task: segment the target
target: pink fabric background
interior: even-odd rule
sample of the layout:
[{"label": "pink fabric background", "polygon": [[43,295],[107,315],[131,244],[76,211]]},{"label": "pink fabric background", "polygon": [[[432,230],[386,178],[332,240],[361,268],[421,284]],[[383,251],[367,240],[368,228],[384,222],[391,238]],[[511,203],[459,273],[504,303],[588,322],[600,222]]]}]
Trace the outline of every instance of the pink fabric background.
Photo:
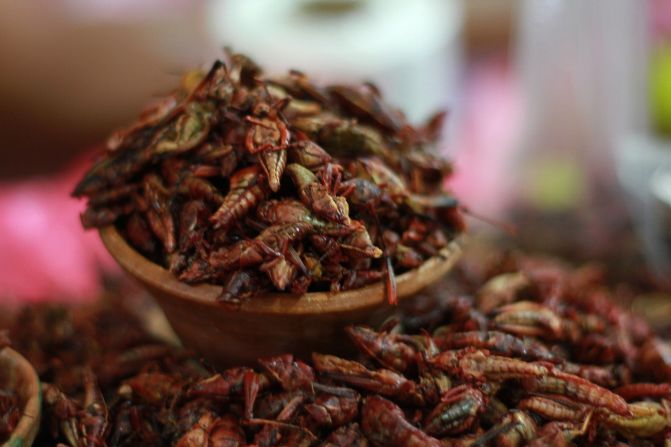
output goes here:
[{"label": "pink fabric background", "polygon": [[102,245],[95,231],[84,231],[79,221],[79,214],[85,204],[70,197],[71,190],[88,165],[88,161],[80,160],[69,169],[50,178],[38,179],[0,185],[0,258],[0,305],[18,300],[27,301],[52,300],[81,300],[95,296],[100,290],[100,272],[105,269],[118,269]]}]

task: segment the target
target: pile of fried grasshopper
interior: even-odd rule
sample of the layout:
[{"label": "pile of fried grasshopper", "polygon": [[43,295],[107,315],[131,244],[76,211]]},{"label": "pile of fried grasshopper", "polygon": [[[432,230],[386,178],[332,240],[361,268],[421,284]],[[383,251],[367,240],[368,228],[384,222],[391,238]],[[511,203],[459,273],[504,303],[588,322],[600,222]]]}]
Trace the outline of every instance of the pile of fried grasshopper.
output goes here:
[{"label": "pile of fried grasshopper", "polygon": [[257,364],[216,371],[190,353],[152,337],[123,305],[123,299],[109,300],[90,310],[47,306],[27,307],[14,321],[10,333],[16,347],[34,364],[43,381],[44,411],[40,442],[76,446],[294,446],[540,446],[548,445],[641,446],[663,445],[671,439],[671,348],[637,317],[614,304],[614,290],[605,286],[600,270],[590,267],[571,269],[560,263],[526,256],[498,255],[461,267],[441,285],[423,293],[398,318],[381,328],[350,326],[344,334],[357,354],[344,358],[315,352],[309,359],[298,359],[289,354],[259,359]]},{"label": "pile of fried grasshopper", "polygon": [[464,226],[457,201],[443,190],[451,165],[434,154],[445,113],[436,114],[422,128],[410,125],[401,112],[386,105],[374,85],[316,87],[305,74],[293,71],[279,78],[268,78],[251,59],[234,53],[226,63],[216,62],[209,71],[190,71],[171,95],[144,111],[136,123],[113,134],[104,152],[76,187],[73,195],[88,198],[88,205],[81,217],[84,227],[116,225],[128,242],[145,256],[167,268],[185,282],[208,282],[225,286],[221,299],[230,302],[264,292],[340,291],[386,280],[389,301],[394,302],[394,274],[418,267],[424,260],[437,255]]}]

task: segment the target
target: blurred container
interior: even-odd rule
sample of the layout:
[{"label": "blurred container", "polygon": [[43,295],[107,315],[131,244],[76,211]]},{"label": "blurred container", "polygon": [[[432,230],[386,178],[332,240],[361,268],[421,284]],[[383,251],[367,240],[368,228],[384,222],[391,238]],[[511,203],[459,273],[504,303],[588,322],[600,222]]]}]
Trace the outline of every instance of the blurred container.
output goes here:
[{"label": "blurred container", "polygon": [[670,246],[665,250],[660,227],[661,214],[664,207],[663,194],[663,181],[668,175],[662,166],[671,166],[671,142],[665,141],[655,137],[647,132],[633,132],[623,136],[618,143],[616,153],[618,177],[627,195],[629,209],[635,224],[635,229],[643,245],[646,257],[656,276],[663,281],[670,282],[669,276],[671,273]]},{"label": "blurred container", "polygon": [[643,246],[646,258],[653,272],[662,285],[671,290],[671,246],[669,242],[668,193],[668,172],[671,166],[671,143],[669,139],[671,122],[671,5],[665,0],[648,0],[641,3],[642,7],[635,11],[638,17],[644,17],[644,32],[631,34],[630,38],[640,49],[637,58],[633,59],[629,69],[635,75],[623,85],[627,92],[636,94],[636,108],[632,109],[635,115],[619,132],[616,148],[617,171],[620,182],[627,194],[628,204],[637,234]]},{"label": "blurred container", "polygon": [[461,60],[460,34],[463,18],[461,1],[455,0],[416,0],[411,2],[396,0],[248,0],[244,2],[214,1],[209,4],[209,24],[213,34],[222,45],[230,45],[234,50],[246,53],[254,58],[270,73],[283,73],[292,68],[297,68],[324,82],[350,82],[373,81],[381,88],[390,103],[401,108],[413,123],[427,118],[431,113],[455,103],[456,86]]},{"label": "blurred container", "polygon": [[524,105],[522,121],[527,125],[522,132],[516,170],[512,174],[519,182],[517,216],[523,216],[518,222],[525,231],[534,232],[534,222],[556,223],[551,231],[536,239],[534,249],[558,251],[576,258],[596,258],[612,262],[632,254],[623,252],[624,238],[631,233],[626,204],[618,179],[621,168],[614,152],[625,135],[644,131],[647,127],[647,40],[647,3],[624,0],[565,1],[553,0],[527,0],[522,2],[517,53]]},{"label": "blurred container", "polygon": [[649,184],[652,197],[652,230],[656,235],[655,240],[659,241],[658,251],[660,275],[665,278],[671,285],[671,143],[668,143],[666,148],[669,160],[666,164],[656,169],[651,179]]}]

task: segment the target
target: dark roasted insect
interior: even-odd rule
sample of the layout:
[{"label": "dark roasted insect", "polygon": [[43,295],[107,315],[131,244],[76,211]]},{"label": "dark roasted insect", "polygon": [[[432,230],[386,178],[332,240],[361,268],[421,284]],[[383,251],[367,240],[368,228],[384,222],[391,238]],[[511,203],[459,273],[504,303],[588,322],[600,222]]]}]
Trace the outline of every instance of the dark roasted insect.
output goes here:
[{"label": "dark roasted insect", "polygon": [[302,361],[294,359],[290,353],[285,355],[264,359],[259,359],[259,363],[271,378],[282,386],[282,388],[289,391],[297,389],[311,389],[315,380],[314,373],[311,367]]},{"label": "dark roasted insect", "polygon": [[491,331],[445,332],[439,328],[434,333],[433,337],[438,347],[444,350],[471,347],[488,350],[494,353],[514,357],[518,357],[527,360],[545,360],[552,361],[557,358],[546,348],[542,344],[519,338],[510,334],[497,331]]},{"label": "dark roasted insect", "polygon": [[671,386],[667,383],[634,383],[621,386],[614,390],[615,393],[627,400],[631,400],[645,398],[666,398],[671,397]]},{"label": "dark roasted insect", "polygon": [[247,373],[253,372],[250,368],[241,367],[229,369],[193,384],[187,391],[187,396],[192,397],[224,398],[235,397],[245,397],[250,394],[244,387],[254,386],[260,389],[264,389],[268,385],[268,381],[265,376],[256,374],[256,383],[253,384],[249,379],[246,380]]},{"label": "dark roasted insect", "polygon": [[535,447],[543,447],[548,445],[559,446],[569,445],[576,438],[585,434],[590,426],[592,413],[589,413],[584,419],[581,425],[577,423],[567,422],[560,422],[556,421],[548,423],[539,429],[537,433],[537,437],[530,441],[528,445]]},{"label": "dark roasted insect", "polygon": [[315,368],[321,376],[381,395],[397,398],[402,401],[414,404],[421,404],[424,400],[416,383],[393,371],[381,369],[376,371],[370,370],[360,363],[329,355],[323,355],[314,353],[313,362]]},{"label": "dark roasted insect", "polygon": [[214,421],[209,430],[209,446],[214,447],[241,447],[246,445],[246,437],[244,432],[237,419],[231,415],[227,415]]},{"label": "dark roasted insect", "polygon": [[346,388],[340,388],[326,387],[321,385],[317,387],[318,393],[313,403],[305,404],[304,409],[319,427],[337,428],[354,421],[359,417],[359,404],[361,397],[356,391]]},{"label": "dark roasted insect", "polygon": [[231,273],[223,287],[222,294],[217,298],[220,302],[232,304],[239,304],[241,299],[258,292],[264,289],[263,284],[263,279],[260,273],[253,270],[238,270],[232,273]]},{"label": "dark roasted insect", "polygon": [[590,405],[605,407],[616,414],[625,416],[631,413],[624,399],[614,393],[578,376],[557,371],[552,371],[552,373],[530,379],[525,382],[525,386],[530,390],[545,393],[560,394]]},{"label": "dark roasted insect", "polygon": [[468,430],[473,424],[477,416],[483,409],[485,402],[485,398],[482,392],[468,385],[462,385],[453,388],[443,395],[439,404],[429,413],[424,423],[424,430],[429,434],[435,436],[440,436],[457,434]]},{"label": "dark roasted insect", "polygon": [[334,86],[329,88],[329,92],[340,100],[348,109],[352,110],[355,115],[372,120],[375,124],[393,131],[399,131],[403,124],[396,111],[389,109],[380,99],[379,91],[370,84],[366,84],[357,89],[347,86]]},{"label": "dark roasted insect", "polygon": [[324,234],[335,237],[348,235],[356,230],[356,226],[327,222],[322,220],[313,215],[301,202],[291,199],[286,199],[281,201],[271,200],[265,202],[258,207],[257,214],[262,220],[272,225],[281,224],[304,223],[309,223],[316,229]]},{"label": "dark roasted insect", "polygon": [[302,202],[316,214],[332,222],[349,223],[349,209],[347,201],[344,197],[332,195],[326,186],[317,179],[316,175],[306,168],[296,163],[292,163],[287,166],[287,171],[295,184]]},{"label": "dark roasted insect", "polygon": [[671,420],[670,417],[669,409],[656,402],[644,401],[631,403],[628,407],[630,414],[626,415],[607,413],[604,417],[604,423],[626,436],[635,437],[650,437],[668,429]]},{"label": "dark roasted insect", "polygon": [[231,246],[224,248],[212,253],[209,259],[210,263],[214,268],[223,270],[242,269],[276,258],[283,256],[290,243],[303,238],[313,229],[313,225],[303,222],[298,223],[277,225],[266,228],[255,238],[251,240],[242,240]]},{"label": "dark roasted insect", "polygon": [[550,373],[550,367],[544,363],[527,362],[512,358],[493,355],[487,351],[468,348],[460,351],[444,351],[430,360],[433,366],[468,380],[479,380],[502,381],[514,378],[520,379],[529,378],[544,378]]},{"label": "dark roasted insect", "polygon": [[317,144],[306,137],[299,137],[298,141],[293,144],[289,149],[289,159],[292,163],[296,163],[310,169],[314,169],[332,161],[333,159],[326,151]]},{"label": "dark roasted insect", "polygon": [[377,446],[402,446],[413,447],[418,446],[438,447],[442,445],[439,440],[430,436],[407,421],[403,412],[397,405],[386,399],[374,395],[365,399],[362,409],[362,429],[370,441]]},{"label": "dark roasted insect", "polygon": [[584,418],[588,407],[563,396],[553,395],[533,395],[518,402],[517,408],[534,413],[548,420],[555,421],[578,421]]},{"label": "dark roasted insect", "polygon": [[398,337],[384,333],[378,333],[369,328],[361,326],[350,326],[345,329],[348,335],[361,351],[377,361],[383,366],[397,371],[404,372],[408,370],[416,361],[417,352],[411,346],[404,342]]},{"label": "dark roasted insect", "polygon": [[210,131],[213,112],[213,107],[211,103],[207,102],[198,102],[194,101],[189,103],[183,108],[183,112],[175,119],[155,135],[152,150],[154,154],[175,153],[179,153],[191,150],[195,148],[204,141]]},{"label": "dark roasted insect", "polygon": [[257,103],[252,110],[252,115],[246,116],[246,120],[252,124],[246,136],[245,143],[247,150],[252,154],[257,154],[262,168],[265,172],[270,190],[277,191],[280,186],[280,179],[286,165],[287,157],[287,149],[291,134],[285,123],[278,112],[287,104],[289,100],[281,100],[271,106],[263,102]]},{"label": "dark roasted insect", "polygon": [[19,399],[13,390],[0,389],[0,442],[5,442],[9,437],[16,427],[21,417],[21,412]]},{"label": "dark roasted insect", "polygon": [[52,429],[54,433],[62,435],[71,445],[76,446],[82,445],[81,427],[79,426],[78,417],[81,411],[81,405],[67,396],[55,386],[47,383],[43,384],[43,397],[45,405],[52,419]]},{"label": "dark roasted insect", "polygon": [[537,433],[537,426],[532,417],[523,411],[517,410],[512,410],[503,417],[501,421],[494,426],[486,433],[476,440],[474,445],[487,445],[488,442],[493,440],[495,446],[512,447],[523,445],[535,438]]},{"label": "dark roasted insect", "polygon": [[257,166],[251,166],[235,173],[230,180],[230,189],[219,209],[214,213],[210,219],[214,224],[215,228],[228,228],[233,222],[238,220],[264,199],[267,194],[263,176],[260,170]]},{"label": "dark roasted insect", "polygon": [[343,426],[332,432],[320,446],[323,447],[368,447],[368,441],[361,430],[359,424],[354,423],[346,426]]}]

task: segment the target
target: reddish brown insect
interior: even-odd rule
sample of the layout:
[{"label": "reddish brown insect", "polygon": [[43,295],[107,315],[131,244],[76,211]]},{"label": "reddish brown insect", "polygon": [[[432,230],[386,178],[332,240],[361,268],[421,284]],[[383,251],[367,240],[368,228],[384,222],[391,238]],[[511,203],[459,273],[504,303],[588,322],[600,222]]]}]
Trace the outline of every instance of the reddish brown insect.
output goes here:
[{"label": "reddish brown insect", "polygon": [[558,422],[556,421],[548,423],[538,430],[537,437],[530,441],[528,445],[531,447],[544,447],[550,445],[557,446],[569,445],[576,438],[584,435],[588,430],[590,426],[592,413],[590,412],[583,420],[582,425],[575,422]]},{"label": "reddish brown insect", "polygon": [[625,416],[631,414],[628,406],[624,399],[610,391],[599,386],[580,377],[558,371],[551,371],[553,373],[531,379],[525,382],[527,388],[532,391],[536,391],[544,393],[550,393],[563,395],[587,404],[604,407],[616,414]]},{"label": "reddish brown insect", "polygon": [[615,389],[614,392],[628,401],[637,399],[650,398],[665,398],[671,396],[671,386],[667,383],[634,383],[621,386]]},{"label": "reddish brown insect", "polygon": [[259,363],[274,381],[278,382],[284,390],[307,389],[311,389],[315,378],[314,373],[311,367],[305,363],[299,360],[295,360],[291,354],[263,359],[259,359]]},{"label": "reddish brown insect", "polygon": [[82,445],[91,447],[105,444],[104,438],[108,427],[108,408],[92,371],[86,370],[83,379],[85,393],[82,412],[80,429],[83,439]]},{"label": "reddish brown insect", "polygon": [[577,421],[582,420],[587,412],[587,407],[566,397],[554,395],[535,395],[524,399],[518,403],[517,408],[535,413],[548,420],[553,421]]},{"label": "reddish brown insect", "polygon": [[20,406],[19,397],[11,390],[6,390],[0,389],[0,442],[4,442],[7,440],[18,424],[22,415]]},{"label": "reddish brown insect", "polygon": [[536,437],[537,431],[537,426],[532,417],[523,411],[517,410],[511,410],[504,418],[491,428],[484,434],[476,440],[476,444],[485,444],[493,440],[495,445],[504,447],[523,445]]},{"label": "reddish brown insect", "polygon": [[159,372],[150,372],[146,373],[141,373],[129,379],[123,383],[129,387],[133,395],[151,404],[157,405],[165,402],[169,399],[174,397],[181,392],[183,384],[179,379],[171,375]]},{"label": "reddish brown insect", "polygon": [[603,417],[605,425],[610,426],[623,435],[629,437],[651,437],[669,429],[670,415],[668,405],[664,406],[656,402],[646,401],[642,401],[633,403],[629,405],[629,414],[625,415],[619,414],[606,413]]},{"label": "reddish brown insect", "polygon": [[301,202],[291,199],[286,199],[281,201],[273,200],[266,201],[257,208],[257,215],[264,221],[270,224],[308,223],[312,225],[323,234],[336,237],[350,234],[357,229],[357,225],[347,225],[323,221],[310,212]]},{"label": "reddish brown insect", "polygon": [[342,223],[349,223],[349,210],[347,202],[342,198],[332,196],[325,185],[318,181],[317,177],[309,170],[298,164],[292,163],[287,166],[287,171],[297,188],[302,202],[316,214],[330,221]]},{"label": "reddish brown insect", "polygon": [[418,388],[417,384],[407,379],[403,376],[390,370],[380,370],[374,371],[357,362],[329,355],[316,354],[312,356],[314,366],[320,375],[355,387],[386,396],[395,397],[402,401],[417,404],[421,404],[424,400]]},{"label": "reddish brown insect", "polygon": [[468,385],[461,385],[450,390],[442,397],[441,402],[429,414],[426,418],[424,424],[424,430],[429,434],[435,436],[443,436],[449,434],[457,434],[469,429],[474,422],[476,417],[483,409],[485,402],[485,398],[482,392]]},{"label": "reddish brown insect", "polygon": [[341,427],[331,433],[321,445],[324,447],[368,447],[368,441],[362,432],[358,423],[353,423],[342,427]]},{"label": "reddish brown insect", "polygon": [[219,209],[213,214],[210,220],[216,228],[227,228],[246,214],[262,200],[266,197],[267,193],[263,176],[260,170],[257,166],[251,166],[235,173],[230,180],[230,191],[224,198],[223,202]]},{"label": "reddish brown insect", "polygon": [[500,381],[515,378],[543,377],[549,373],[551,367],[543,363],[533,362],[527,362],[512,358],[493,355],[484,350],[465,349],[460,351],[446,351],[439,354],[429,361],[433,366],[466,379]]},{"label": "reddish brown insect", "polygon": [[340,100],[347,108],[351,110],[358,116],[372,120],[377,124],[392,131],[399,131],[402,125],[401,121],[394,110],[389,109],[380,99],[380,95],[378,90],[370,84],[367,84],[355,89],[351,87],[342,85],[334,86],[329,89],[330,93]]},{"label": "reddish brown insect", "polygon": [[544,338],[561,338],[563,334],[563,327],[561,319],[550,309],[537,303],[528,301],[519,301],[514,303],[505,305],[496,310],[497,315],[493,318],[492,322],[495,328],[505,332],[509,332],[521,336],[536,336]]},{"label": "reddish brown insect", "polygon": [[167,253],[172,253],[176,248],[176,229],[174,219],[170,208],[169,197],[169,191],[157,174],[148,174],[143,181],[143,197],[146,203],[147,208],[146,213],[150,227],[156,236],[162,243],[164,248]]},{"label": "reddish brown insect", "polygon": [[416,361],[417,352],[411,346],[392,335],[383,332],[381,333],[376,332],[369,328],[362,326],[348,326],[345,330],[348,335],[361,351],[379,362],[382,366],[402,372],[407,371]]},{"label": "reddish brown insect", "polygon": [[312,225],[305,223],[296,223],[271,226],[262,231],[257,237],[251,240],[243,240],[229,247],[223,248],[211,254],[209,259],[210,265],[221,270],[244,269],[281,256],[288,247],[291,242],[302,239],[313,229]]},{"label": "reddish brown insect", "polygon": [[268,180],[268,184],[271,190],[276,191],[280,188],[280,180],[287,161],[287,149],[291,134],[286,124],[280,117],[279,112],[288,104],[288,99],[284,99],[270,106],[262,102],[255,105],[252,116],[245,116],[246,120],[252,124],[246,136],[245,145],[249,152],[258,156],[261,166],[265,172]]},{"label": "reddish brown insect", "polygon": [[195,424],[185,433],[179,439],[175,445],[175,447],[203,447],[208,446],[210,432],[217,417],[213,413],[208,412],[201,416]]},{"label": "reddish brown insect", "polygon": [[314,169],[332,161],[333,159],[326,151],[317,144],[309,139],[303,134],[299,132],[299,139],[288,149],[289,158],[292,163],[296,163],[310,169]]},{"label": "reddish brown insect", "polygon": [[425,433],[408,422],[402,410],[396,405],[388,400],[378,396],[372,396],[365,399],[362,408],[362,428],[367,437],[376,445],[384,446],[413,447],[441,447],[441,442]]},{"label": "reddish brown insect", "polygon": [[319,386],[317,388],[319,392],[314,400],[314,403],[304,405],[305,410],[319,427],[336,428],[354,421],[359,417],[359,407],[361,396],[353,390],[346,388],[339,388]]},{"label": "reddish brown insect", "polygon": [[[241,367],[229,369],[193,384],[187,391],[187,396],[194,397],[207,397],[224,398],[234,396],[243,396],[245,388],[245,383],[252,384],[249,378],[245,379],[248,372],[253,371],[248,368]],[[266,377],[262,375],[257,375],[254,386],[263,389],[268,386],[268,381]]]},{"label": "reddish brown insect", "polygon": [[539,343],[535,343],[527,339],[522,339],[510,334],[497,331],[478,331],[458,332],[454,333],[437,331],[433,337],[435,342],[440,349],[444,350],[471,347],[488,350],[494,353],[514,357],[518,357],[527,360],[556,360],[556,357],[544,346]]},{"label": "reddish brown insect", "polygon": [[245,434],[237,419],[231,415],[227,415],[217,419],[209,426],[209,443],[206,445],[213,447],[242,447],[247,444]]}]

